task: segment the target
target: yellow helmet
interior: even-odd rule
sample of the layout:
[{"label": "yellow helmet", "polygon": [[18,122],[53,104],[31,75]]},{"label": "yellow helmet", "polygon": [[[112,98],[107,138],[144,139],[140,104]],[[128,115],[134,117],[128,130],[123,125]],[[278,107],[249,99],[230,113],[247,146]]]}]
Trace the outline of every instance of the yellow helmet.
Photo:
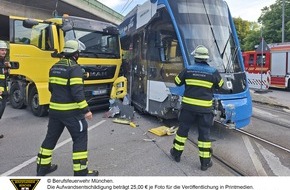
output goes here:
[{"label": "yellow helmet", "polygon": [[209,54],[208,50],[205,46],[201,45],[198,45],[200,46],[197,46],[193,52],[192,51],[192,56],[193,54],[194,58],[206,60],[209,58]]},{"label": "yellow helmet", "polygon": [[0,43],[0,49],[8,49],[7,43],[1,40]]},{"label": "yellow helmet", "polygon": [[84,50],[85,49],[84,44],[77,40],[70,40],[66,41],[62,52],[65,54],[72,54],[78,51]]}]

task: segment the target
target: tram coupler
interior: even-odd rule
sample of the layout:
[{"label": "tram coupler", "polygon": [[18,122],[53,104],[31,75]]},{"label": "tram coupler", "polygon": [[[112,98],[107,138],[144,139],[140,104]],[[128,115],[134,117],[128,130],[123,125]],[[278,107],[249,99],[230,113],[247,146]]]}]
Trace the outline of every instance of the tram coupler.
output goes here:
[{"label": "tram coupler", "polygon": [[235,121],[236,112],[235,111],[235,106],[236,105],[232,104],[223,105],[221,100],[215,99],[214,100],[214,108],[213,112],[214,116],[214,121],[220,125],[221,125],[229,129],[235,129],[236,127],[234,120]]}]

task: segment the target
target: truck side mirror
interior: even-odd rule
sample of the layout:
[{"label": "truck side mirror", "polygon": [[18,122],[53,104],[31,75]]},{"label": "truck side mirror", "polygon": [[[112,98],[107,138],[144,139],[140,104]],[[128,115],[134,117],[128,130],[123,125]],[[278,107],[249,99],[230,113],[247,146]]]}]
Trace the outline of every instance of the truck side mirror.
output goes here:
[{"label": "truck side mirror", "polygon": [[32,27],[37,25],[40,23],[38,21],[30,19],[27,19],[23,21],[23,27],[28,28],[32,28]]},{"label": "truck side mirror", "polygon": [[56,50],[58,49],[54,49],[52,53],[51,52],[51,57],[56,58],[60,58],[63,56]]},{"label": "truck side mirror", "polygon": [[71,22],[67,19],[63,19],[63,24],[61,28],[64,32],[65,32],[69,31],[73,29],[73,26]]},{"label": "truck side mirror", "polygon": [[111,34],[119,34],[119,31],[117,27],[113,26],[109,26],[105,28],[104,27],[103,32],[105,32]]}]

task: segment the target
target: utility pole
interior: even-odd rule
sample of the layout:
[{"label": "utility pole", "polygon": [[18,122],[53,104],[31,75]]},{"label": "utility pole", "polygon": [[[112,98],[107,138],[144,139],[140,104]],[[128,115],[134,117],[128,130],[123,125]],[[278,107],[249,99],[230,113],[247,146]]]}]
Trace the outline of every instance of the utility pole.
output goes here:
[{"label": "utility pole", "polygon": [[260,87],[261,92],[263,88],[263,66],[264,58],[263,56],[264,52],[263,53],[264,46],[263,41],[264,43],[263,34],[263,24],[261,27],[261,41],[262,39],[261,44],[262,48],[261,49],[261,61],[260,70],[261,68],[260,72],[261,76]]},{"label": "utility pole", "polygon": [[260,63],[260,88],[256,89],[255,92],[258,93],[267,93],[268,91],[268,89],[263,89],[263,76],[264,58],[265,60],[264,53],[264,49],[265,43],[264,45],[263,30],[263,23],[261,23],[261,41],[258,48],[260,47],[261,48],[257,50],[260,52],[261,50]]},{"label": "utility pole", "polygon": [[285,12],[285,0],[283,0],[282,7],[282,43],[284,43],[284,29],[285,29],[284,25],[285,21],[284,22]]}]

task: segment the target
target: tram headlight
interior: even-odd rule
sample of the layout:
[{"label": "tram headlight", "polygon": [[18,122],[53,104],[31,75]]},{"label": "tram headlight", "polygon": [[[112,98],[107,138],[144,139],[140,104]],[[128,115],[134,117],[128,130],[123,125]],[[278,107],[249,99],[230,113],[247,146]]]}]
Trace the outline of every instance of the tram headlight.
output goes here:
[{"label": "tram headlight", "polygon": [[244,88],[245,90],[247,86],[247,82],[246,79],[242,79],[241,82],[243,90]]}]

